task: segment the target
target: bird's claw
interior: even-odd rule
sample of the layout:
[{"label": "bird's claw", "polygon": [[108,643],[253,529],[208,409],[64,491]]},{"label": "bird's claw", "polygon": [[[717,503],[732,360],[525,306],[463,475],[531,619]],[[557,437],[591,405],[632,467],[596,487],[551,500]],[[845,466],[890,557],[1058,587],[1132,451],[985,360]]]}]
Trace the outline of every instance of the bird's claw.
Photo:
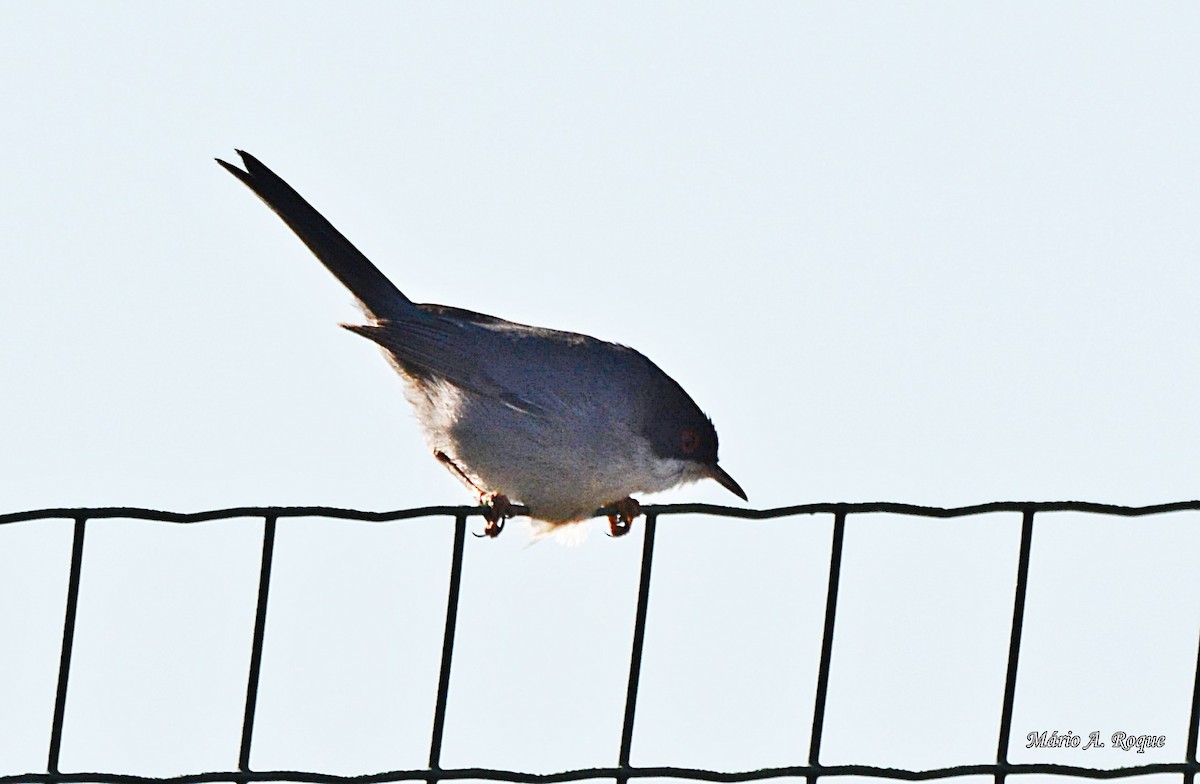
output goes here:
[{"label": "bird's claw", "polygon": [[615,538],[626,534],[630,531],[633,520],[641,514],[640,504],[630,496],[610,504],[614,513],[608,515],[610,535]]},{"label": "bird's claw", "polygon": [[481,497],[481,504],[484,508],[483,515],[485,522],[485,527],[482,535],[475,535],[491,538],[497,538],[504,528],[506,519],[512,516],[512,505],[506,496],[502,494],[488,494]]}]

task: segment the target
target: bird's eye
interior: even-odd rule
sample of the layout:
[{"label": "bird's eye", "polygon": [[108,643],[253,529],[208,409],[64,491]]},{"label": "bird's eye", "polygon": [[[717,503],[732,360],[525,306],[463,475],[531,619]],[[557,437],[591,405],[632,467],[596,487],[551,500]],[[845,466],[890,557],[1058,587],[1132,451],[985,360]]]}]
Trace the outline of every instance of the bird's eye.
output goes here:
[{"label": "bird's eye", "polygon": [[701,438],[698,432],[690,428],[682,430],[680,444],[681,450],[683,454],[691,454],[699,449],[701,442]]}]

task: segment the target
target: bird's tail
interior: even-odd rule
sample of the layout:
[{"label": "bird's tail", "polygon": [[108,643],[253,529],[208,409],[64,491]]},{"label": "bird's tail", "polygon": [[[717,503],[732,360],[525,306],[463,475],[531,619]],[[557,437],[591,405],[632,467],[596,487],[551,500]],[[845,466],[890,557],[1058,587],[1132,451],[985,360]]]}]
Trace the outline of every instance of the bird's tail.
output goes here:
[{"label": "bird's tail", "polygon": [[281,178],[249,153],[237,150],[245,167],[245,171],[220,159],[216,161],[246,185],[283,220],[332,273],[353,293],[369,316],[382,320],[402,312],[411,312],[413,304],[384,274],[325,218]]}]

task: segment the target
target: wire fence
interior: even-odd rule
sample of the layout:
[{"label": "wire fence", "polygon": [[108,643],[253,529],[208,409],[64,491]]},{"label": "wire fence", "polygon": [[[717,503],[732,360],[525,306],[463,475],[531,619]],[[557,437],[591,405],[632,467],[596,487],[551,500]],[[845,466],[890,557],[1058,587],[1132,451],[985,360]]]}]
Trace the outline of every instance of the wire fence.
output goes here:
[{"label": "wire fence", "polygon": [[[1131,508],[1084,502],[997,502],[958,508],[940,508],[886,502],[850,504],[828,503],[755,510],[700,504],[644,506],[644,539],[625,707],[616,766],[540,774],[484,768],[444,768],[440,765],[453,657],[468,517],[483,514],[480,507],[427,507],[379,513],[321,507],[245,507],[186,514],[135,508],[49,509],[0,515],[0,524],[46,519],[74,519],[74,528],[61,654],[46,771],[0,776],[0,784],[132,784],[282,781],[333,784],[417,781],[434,782],[467,779],[508,782],[562,782],[610,778],[621,784],[639,778],[666,778],[718,782],[743,782],[785,777],[805,777],[813,784],[821,777],[850,775],[902,781],[921,781],[973,775],[992,776],[996,784],[1015,774],[1051,774],[1090,779],[1113,779],[1161,773],[1181,774],[1184,784],[1193,784],[1200,767],[1196,756],[1200,726],[1200,640],[1198,647],[1184,760],[1108,769],[1045,763],[1009,763],[1008,758],[1035,518],[1038,513],[1070,511],[1121,517],[1138,517],[1182,511],[1200,511],[1200,500]],[[277,522],[282,517],[312,517],[381,522],[433,516],[452,517],[455,523],[441,661],[427,768],[354,776],[301,771],[252,770],[250,766]],[[247,517],[265,520],[254,630],[237,769],[164,777],[108,773],[61,772],[59,764],[88,520],[119,518],[184,524]],[[636,767],[631,760],[658,517],[682,513],[757,520],[820,514],[834,516],[823,630],[810,743],[806,764],[746,771],[723,771],[682,767]],[[954,518],[1013,511],[1023,515],[996,761],[922,770],[860,765],[821,765],[820,758],[836,622],[846,520],[853,515],[884,513],[917,517]]]}]

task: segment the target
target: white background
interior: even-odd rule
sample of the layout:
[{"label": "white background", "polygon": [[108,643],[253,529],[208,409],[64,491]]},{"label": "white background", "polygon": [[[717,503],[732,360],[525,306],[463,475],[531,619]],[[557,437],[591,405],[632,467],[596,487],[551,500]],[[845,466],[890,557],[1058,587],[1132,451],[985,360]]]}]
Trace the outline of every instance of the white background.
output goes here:
[{"label": "white background", "polygon": [[[1193,3],[329,4],[0,4],[0,512],[63,506],[131,505],[187,511],[251,504],[328,505],[378,510],[473,500],[426,452],[397,381],[371,344],[334,326],[358,318],[348,296],[271,213],[210,159],[246,148],[288,179],[411,296],[634,345],[682,383],[718,424],[722,462],[760,507],[815,501],[894,500],[950,506],[999,499],[1151,503],[1197,497],[1200,371],[1200,12]],[[236,766],[262,526],[251,519],[182,527],[120,520],[90,524],[61,768],[168,775]],[[280,523],[252,767],[358,773],[426,765],[453,526],[434,519],[383,526],[300,519]],[[760,523],[680,517],[661,521],[633,763],[746,769],[806,762],[832,521],[824,516]],[[1019,534],[1016,514],[942,522],[875,516],[850,519],[822,760],[924,768],[994,760]],[[1037,522],[1011,759],[1106,766],[1182,760],[1200,616],[1200,515],[1117,521],[1062,513]],[[545,771],[616,764],[642,533],[611,541],[597,527],[581,547],[531,546],[516,526],[495,542],[469,538],[443,764]],[[0,774],[45,770],[70,544],[69,521],[4,525],[0,540]],[[1165,734],[1166,748],[1148,752],[1023,750],[1027,731]],[[651,500],[741,503],[711,482]]]}]

